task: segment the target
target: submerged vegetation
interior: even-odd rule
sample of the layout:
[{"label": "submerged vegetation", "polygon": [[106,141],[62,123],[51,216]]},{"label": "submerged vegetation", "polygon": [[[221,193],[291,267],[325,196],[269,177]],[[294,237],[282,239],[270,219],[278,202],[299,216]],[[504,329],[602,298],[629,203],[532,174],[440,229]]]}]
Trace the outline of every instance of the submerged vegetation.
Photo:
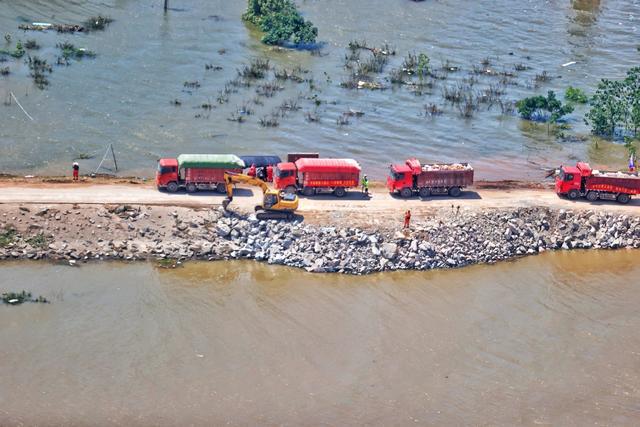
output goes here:
[{"label": "submerged vegetation", "polygon": [[586,124],[590,126],[593,134],[610,138],[619,135],[624,136],[637,137],[640,126],[640,67],[634,67],[628,71],[625,79],[620,81],[604,79],[600,82],[597,89],[590,102],[591,107],[585,118]]},{"label": "submerged vegetation", "polygon": [[52,67],[48,64],[46,60],[42,59],[37,56],[29,56],[27,62],[30,70],[30,74],[34,82],[39,89],[43,89],[50,84],[46,75],[47,73],[52,74]]},{"label": "submerged vegetation", "polygon": [[0,297],[3,303],[8,304],[14,305],[18,305],[22,304],[26,302],[41,303],[50,303],[47,299],[41,296],[36,297],[38,298],[33,298],[32,294],[23,290],[21,293],[13,292],[2,293]]},{"label": "submerged vegetation", "polygon": [[588,97],[582,89],[569,86],[565,92],[565,100],[571,102],[580,104],[584,104],[589,101]]},{"label": "submerged vegetation", "polygon": [[563,105],[561,101],[557,99],[554,91],[549,91],[546,97],[542,96],[535,96],[522,99],[516,103],[517,110],[521,117],[528,120],[541,121],[555,123],[564,116],[572,112],[574,108],[569,104]]},{"label": "submerged vegetation", "polygon": [[259,27],[261,31],[265,33],[262,39],[263,43],[271,45],[283,45],[288,43],[292,43],[296,45],[315,43],[318,32],[317,28],[309,21],[305,20],[298,11],[294,3],[290,0],[248,0],[248,5],[247,10],[243,15],[243,20],[251,23]]}]

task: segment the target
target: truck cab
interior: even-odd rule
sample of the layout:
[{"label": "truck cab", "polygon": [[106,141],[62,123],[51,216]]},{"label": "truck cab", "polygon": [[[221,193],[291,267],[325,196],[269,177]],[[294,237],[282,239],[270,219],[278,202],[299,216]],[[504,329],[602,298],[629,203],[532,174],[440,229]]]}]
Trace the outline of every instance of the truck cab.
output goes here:
[{"label": "truck cab", "polygon": [[387,178],[387,187],[390,192],[401,191],[405,188],[413,189],[413,169],[406,164],[398,165],[391,165],[390,168],[389,174]]},{"label": "truck cab", "polygon": [[158,164],[156,174],[156,184],[158,189],[171,187],[175,185],[175,190],[172,191],[177,190],[179,177],[178,172],[178,163],[177,159],[167,158],[163,158],[158,161]]},{"label": "truck cab", "polygon": [[575,199],[582,195],[585,191],[583,177],[591,176],[591,169],[589,165],[590,164],[579,162],[576,167],[570,166],[561,166],[558,173],[555,177],[555,185],[556,193],[560,195],[567,195],[570,199]]},{"label": "truck cab", "polygon": [[274,171],[274,184],[277,189],[283,190],[289,193],[295,193],[297,189],[297,176],[296,178],[297,169],[295,163],[291,162],[286,162],[284,163],[279,163],[276,167]]}]

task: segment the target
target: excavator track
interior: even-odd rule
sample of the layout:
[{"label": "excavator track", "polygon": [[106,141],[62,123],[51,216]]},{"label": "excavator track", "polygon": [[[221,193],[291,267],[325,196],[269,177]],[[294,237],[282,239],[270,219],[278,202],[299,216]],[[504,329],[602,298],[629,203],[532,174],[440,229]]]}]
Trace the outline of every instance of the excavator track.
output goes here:
[{"label": "excavator track", "polygon": [[284,219],[289,220],[293,218],[294,214],[290,212],[270,211],[268,210],[260,210],[256,212],[256,218],[260,220],[269,220],[273,219],[276,220],[280,220]]}]

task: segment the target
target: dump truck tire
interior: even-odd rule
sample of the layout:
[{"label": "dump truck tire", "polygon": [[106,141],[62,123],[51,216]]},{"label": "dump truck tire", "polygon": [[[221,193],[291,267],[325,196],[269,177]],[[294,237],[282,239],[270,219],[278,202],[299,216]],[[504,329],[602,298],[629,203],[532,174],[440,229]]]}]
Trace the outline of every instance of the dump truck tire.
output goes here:
[{"label": "dump truck tire", "polygon": [[194,193],[197,191],[197,187],[196,184],[192,183],[188,183],[186,187],[186,191],[190,193]]},{"label": "dump truck tire", "polygon": [[459,197],[461,194],[461,189],[458,187],[451,187],[448,191],[449,196],[454,197]]},{"label": "dump truck tire", "polygon": [[589,201],[594,202],[598,200],[599,198],[599,194],[595,191],[589,191],[586,196],[586,197]]},{"label": "dump truck tire", "polygon": [[344,197],[346,194],[346,192],[344,188],[342,187],[337,187],[339,188],[335,188],[333,192],[336,197]]},{"label": "dump truck tire", "polygon": [[412,189],[405,187],[406,188],[401,189],[400,193],[401,197],[406,198],[412,197],[413,193]]},{"label": "dump truck tire", "polygon": [[177,192],[178,188],[179,188],[177,183],[175,182],[169,182],[166,187],[167,191],[171,193],[173,193]]},{"label": "dump truck tire", "polygon": [[425,187],[419,189],[419,196],[422,198],[428,198],[431,194],[431,192],[429,188]]},{"label": "dump truck tire", "polygon": [[216,191],[220,193],[224,193],[226,192],[226,188],[224,184],[222,183],[218,183],[216,186]]},{"label": "dump truck tire", "polygon": [[567,193],[567,197],[571,200],[576,200],[579,196],[580,194],[578,190],[574,189],[572,189]]},{"label": "dump truck tire", "polygon": [[313,196],[315,193],[315,189],[312,187],[304,187],[302,191],[303,195],[308,196],[306,197]]},{"label": "dump truck tire", "polygon": [[297,191],[296,187],[291,185],[289,186],[287,186],[284,191],[289,194],[295,194]]},{"label": "dump truck tire", "polygon": [[627,194],[621,193],[623,194],[619,194],[616,199],[618,203],[625,204],[629,203],[630,199],[631,201],[631,196]]}]

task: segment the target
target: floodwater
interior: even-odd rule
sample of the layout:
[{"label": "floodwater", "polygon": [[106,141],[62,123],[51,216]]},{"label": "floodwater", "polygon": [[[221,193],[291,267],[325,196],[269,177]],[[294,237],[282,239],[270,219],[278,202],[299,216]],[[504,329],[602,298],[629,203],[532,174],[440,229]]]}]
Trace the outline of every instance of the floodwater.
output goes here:
[{"label": "floodwater", "polygon": [[[0,172],[67,174],[72,159],[85,154],[94,157],[80,162],[84,171],[91,171],[99,164],[108,143],[115,144],[121,174],[151,175],[157,158],[185,152],[233,152],[239,154],[280,154],[303,151],[319,151],[326,156],[356,157],[373,178],[382,178],[387,164],[413,155],[429,160],[474,162],[480,178],[541,178],[543,169],[583,158],[601,166],[624,167],[624,151],[619,145],[556,141],[542,125],[531,125],[512,115],[502,116],[499,107],[485,108],[468,121],[442,99],[442,88],[460,81],[487,56],[494,70],[511,72],[517,63],[531,68],[518,73],[503,99],[514,100],[552,89],[562,93],[570,84],[592,92],[601,78],[622,78],[628,68],[638,64],[638,24],[640,5],[638,0],[577,0],[557,2],[533,0],[460,1],[448,0],[417,2],[406,0],[299,0],[300,11],[319,28],[319,39],[324,45],[321,56],[313,56],[307,51],[278,51],[259,44],[259,36],[240,21],[246,1],[200,0],[168,0],[173,10],[163,15],[160,0],[13,0],[0,0],[0,31],[15,40],[33,38],[43,47],[36,54],[55,64],[58,42],[67,41],[97,52],[98,58],[54,67],[50,87],[42,92],[32,85],[25,61],[8,59],[11,75],[0,78],[0,96],[5,102],[12,91],[34,120],[30,121],[14,103],[0,106]],[[388,41],[398,52],[379,78],[382,82],[390,69],[399,67],[407,52],[427,52],[435,69],[447,60],[463,69],[436,83],[430,94],[416,95],[406,88],[381,91],[348,91],[338,86],[348,73],[343,67],[347,43],[355,38],[376,46]],[[301,66],[311,72],[303,77],[314,79],[314,85],[285,83],[285,90],[257,105],[251,105],[256,86],[229,94],[227,104],[217,103],[218,93],[248,59],[267,55],[276,67]],[[106,31],[75,35],[23,32],[16,27],[22,22],[80,22],[99,13],[116,19]],[[291,97],[301,109],[282,118],[278,128],[261,128],[257,120]],[[241,124],[226,119],[247,101],[255,113]],[[364,117],[350,119],[351,125],[337,126],[336,119],[348,109],[363,110]],[[586,134],[581,107],[568,118],[574,132]],[[554,79],[536,89],[529,88],[531,80],[545,69]],[[434,103],[445,111],[441,116],[425,118],[423,105]],[[315,111],[315,99],[321,101],[317,111],[321,123],[307,123],[304,113]],[[478,91],[495,82],[496,77],[479,77]],[[183,82],[198,80],[202,86],[195,90],[184,89]],[[205,70],[205,64],[224,67],[220,70]],[[216,106],[210,111],[200,108],[208,102]],[[183,104],[179,108],[170,104],[175,98]],[[13,48],[0,40],[2,49]],[[110,160],[104,164],[113,171]]]},{"label": "floodwater", "polygon": [[44,263],[6,263],[0,270],[0,291],[25,289],[51,299],[53,303],[0,306],[0,425],[409,425],[637,425],[640,414],[640,320],[638,251],[598,252],[592,251],[550,254],[489,266],[478,266],[450,271],[393,273],[359,277],[308,274],[303,271],[248,262],[190,263],[176,270],[158,269],[151,264],[96,263],[75,268]]}]

